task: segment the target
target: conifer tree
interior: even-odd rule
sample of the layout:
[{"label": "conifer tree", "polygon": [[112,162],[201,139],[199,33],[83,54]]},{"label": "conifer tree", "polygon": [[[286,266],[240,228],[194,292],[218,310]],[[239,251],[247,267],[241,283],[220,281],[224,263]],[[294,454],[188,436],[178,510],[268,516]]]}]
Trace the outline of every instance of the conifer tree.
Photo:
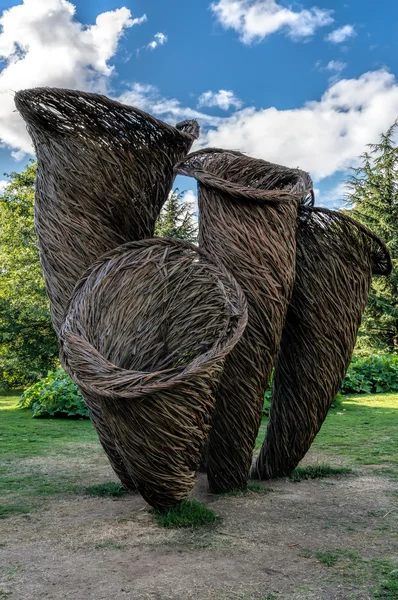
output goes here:
[{"label": "conifer tree", "polygon": [[393,261],[393,272],[389,278],[374,278],[372,287],[360,332],[359,346],[398,351],[398,149],[396,143],[398,128],[397,121],[380,138],[379,143],[369,144],[368,149],[361,157],[360,167],[353,169],[353,174],[347,182],[348,190],[347,199],[351,208],[350,215],[362,222],[383,239],[389,248]]},{"label": "conifer tree", "polygon": [[197,241],[197,225],[193,209],[190,203],[184,200],[184,194],[179,192],[177,188],[171,192],[169,197],[163,208],[157,223],[155,232],[157,236],[175,238],[193,243]]}]

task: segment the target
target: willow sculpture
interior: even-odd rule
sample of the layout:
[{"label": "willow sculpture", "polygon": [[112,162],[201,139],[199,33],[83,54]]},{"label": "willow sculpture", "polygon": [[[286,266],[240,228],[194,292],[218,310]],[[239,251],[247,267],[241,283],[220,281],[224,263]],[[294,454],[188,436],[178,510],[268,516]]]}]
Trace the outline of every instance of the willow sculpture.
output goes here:
[{"label": "willow sculpture", "polygon": [[[81,389],[102,444],[114,469],[126,488],[137,487],[150,505],[162,509],[189,497],[201,457],[205,454],[210,490],[217,493],[245,487],[251,467],[252,453],[262,416],[263,396],[277,355],[270,418],[266,439],[251,475],[262,478],[276,477],[293,469],[308,450],[323,421],[347,370],[373,275],[390,273],[391,261],[385,245],[366,228],[343,214],[313,207],[312,183],[308,174],[227,150],[207,149],[186,156],[199,133],[197,121],[185,121],[174,128],[141,111],[98,95],[59,89],[40,88],[16,93],[15,101],[33,140],[38,158],[35,223],[53,323],[59,337],[62,364]],[[157,219],[171,189],[175,172],[196,178],[199,186],[199,248],[174,240],[152,238]]]},{"label": "willow sculpture", "polygon": [[247,320],[246,300],[239,286],[223,267],[212,264],[206,254],[187,243],[158,238],[124,245],[108,253],[95,262],[78,284],[72,297],[60,335],[62,364],[87,396],[99,399],[104,416],[113,434],[129,474],[148,503],[157,508],[173,505],[188,496],[195,482],[195,475],[209,428],[214,407],[214,394],[225,357],[239,340],[245,328]]},{"label": "willow sculpture", "polygon": [[270,376],[279,342],[293,286],[296,245],[296,227],[299,199],[306,198],[313,185],[306,173],[248,157],[236,152],[213,149],[208,149],[190,155],[176,166],[177,173],[197,178],[199,185],[199,245],[223,264],[236,278],[247,298],[249,315],[247,328],[240,342],[227,358],[217,393],[216,408],[208,445],[207,468],[210,490],[217,493],[245,487],[252,462],[252,454],[262,415],[264,392]]},{"label": "willow sculpture", "polygon": [[300,215],[297,244],[296,278],[276,364],[269,422],[265,440],[252,473],[253,477],[268,479],[283,475],[294,469],[306,453],[324,421],[348,368],[370,287],[372,275],[387,275],[391,270],[391,260],[385,244],[365,227],[344,214],[321,208],[303,208]]},{"label": "willow sculpture", "polygon": [[[104,96],[76,91],[52,88],[38,88],[18,92],[15,97],[16,106],[26,122],[35,147],[38,163],[35,202],[35,224],[40,250],[42,268],[46,283],[54,328],[58,332],[68,300],[79,277],[103,253],[127,242],[153,236],[156,220],[172,186],[174,164],[188,152],[199,131],[196,121],[182,122],[174,128],[137,109],[116,102]],[[107,425],[102,418],[100,405],[90,397],[86,401],[100,440],[115,471],[126,487],[131,488],[132,483],[126,472]]]}]

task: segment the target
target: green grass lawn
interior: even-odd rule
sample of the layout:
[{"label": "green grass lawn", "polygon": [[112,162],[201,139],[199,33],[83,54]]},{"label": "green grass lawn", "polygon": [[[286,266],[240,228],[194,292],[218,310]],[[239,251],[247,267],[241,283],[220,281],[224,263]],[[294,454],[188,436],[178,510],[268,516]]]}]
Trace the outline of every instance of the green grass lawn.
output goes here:
[{"label": "green grass lawn", "polygon": [[398,394],[376,394],[375,395],[355,396],[347,397],[341,408],[331,411],[322,429],[313,446],[314,450],[319,450],[337,454],[346,458],[352,467],[357,467],[361,465],[379,465],[387,463],[394,465],[398,465]]},{"label": "green grass lawn", "polygon": [[[37,509],[50,507],[49,499],[68,495],[97,496],[103,501],[116,500],[125,493],[113,475],[91,422],[87,420],[45,419],[33,419],[31,410],[17,408],[19,395],[0,395],[0,519],[11,519],[17,515],[28,525]],[[389,484],[398,478],[398,394],[346,396],[341,406],[331,410],[306,460],[306,466],[294,472],[290,482],[316,477],[339,476],[352,469],[354,473],[371,471],[376,476],[384,474]],[[379,518],[376,512],[369,510],[366,525],[366,540],[371,535],[375,545],[370,559],[367,548],[363,557],[349,549],[336,547],[336,538],[324,547],[307,550],[298,548],[297,552],[307,552],[306,557],[328,569],[329,584],[369,585],[369,598],[387,598],[398,600],[398,584],[396,564],[378,549],[385,536],[392,540],[395,530],[385,517],[393,513],[390,509]],[[175,510],[152,515],[162,527],[189,527],[187,535],[196,545],[223,525],[212,509],[195,501],[186,502]],[[237,503],[247,498],[248,506],[257,506],[262,500],[259,496],[250,504],[254,494],[272,495],[275,490],[258,482],[250,482],[247,493],[237,492]],[[104,552],[120,549],[125,542],[99,538],[93,547]],[[264,436],[266,423],[264,419],[257,442],[259,448]],[[353,544],[361,523],[360,518],[353,529]],[[341,522],[336,521],[333,527],[341,527],[346,517],[343,508]],[[202,526],[196,538],[192,532],[193,524]],[[281,485],[296,485],[287,481]],[[218,500],[228,501],[228,495]],[[336,485],[328,480],[327,485]]]},{"label": "green grass lawn", "polygon": [[[312,446],[311,451],[319,452],[332,458],[341,457],[346,465],[355,468],[365,465],[383,465],[387,467],[398,464],[398,394],[374,394],[345,396],[341,407],[331,410],[321,430]],[[266,425],[266,420],[264,420],[256,445],[260,447],[265,433]]]},{"label": "green grass lawn", "polygon": [[30,456],[45,455],[54,451],[58,451],[67,452],[69,443],[84,443],[97,439],[90,420],[46,419],[33,419],[31,409],[18,409],[19,396],[11,395],[0,395],[0,422],[1,456],[11,460]]},{"label": "green grass lawn", "polygon": [[[106,467],[107,460],[100,446],[94,428],[89,420],[45,419],[33,419],[31,410],[17,408],[19,396],[3,394],[0,398],[0,497],[44,495],[77,491],[90,482],[91,472],[101,466]],[[398,461],[398,394],[378,394],[346,397],[341,407],[331,410],[312,448],[333,462],[341,456],[346,467],[358,468],[362,465],[376,465],[393,473]],[[264,420],[257,443],[259,448],[265,431],[266,424]],[[83,466],[79,470],[79,459]]]},{"label": "green grass lawn", "polygon": [[[90,466],[95,467],[99,464],[106,465],[107,460],[99,444],[95,430],[89,420],[45,419],[32,419],[32,410],[18,408],[19,395],[0,395],[0,498],[53,494],[76,490],[90,478]],[[84,464],[84,469],[76,469],[80,461]],[[72,459],[74,465],[72,469],[69,464]]]}]

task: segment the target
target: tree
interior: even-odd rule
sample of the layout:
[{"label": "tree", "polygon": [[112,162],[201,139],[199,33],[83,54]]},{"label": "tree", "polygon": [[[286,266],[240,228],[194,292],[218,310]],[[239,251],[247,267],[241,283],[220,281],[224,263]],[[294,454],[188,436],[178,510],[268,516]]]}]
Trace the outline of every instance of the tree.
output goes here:
[{"label": "tree", "polygon": [[347,199],[351,207],[350,214],[366,225],[386,242],[391,254],[393,262],[393,270],[390,278],[377,278],[373,280],[367,308],[365,312],[360,331],[359,345],[363,347],[370,346],[377,349],[398,350],[398,149],[394,141],[398,128],[397,121],[381,136],[378,144],[369,144],[369,150],[361,156],[361,164],[357,169],[353,169],[353,174],[347,182],[348,190]]},{"label": "tree", "polygon": [[158,236],[175,238],[193,243],[197,241],[197,227],[192,208],[189,202],[184,200],[184,196],[177,188],[171,192],[162,210],[156,226],[155,233]]},{"label": "tree", "polygon": [[57,340],[51,324],[48,301],[40,266],[39,255],[33,220],[34,188],[36,173],[36,164],[32,160],[21,173],[10,173],[9,181],[0,197],[0,379],[0,386],[4,388],[25,386],[38,380],[57,365],[58,359]]}]

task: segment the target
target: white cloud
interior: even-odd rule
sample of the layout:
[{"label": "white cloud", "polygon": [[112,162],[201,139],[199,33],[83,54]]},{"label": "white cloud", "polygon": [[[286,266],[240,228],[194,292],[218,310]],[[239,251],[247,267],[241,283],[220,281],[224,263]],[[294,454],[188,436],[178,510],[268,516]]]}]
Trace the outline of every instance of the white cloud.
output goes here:
[{"label": "white cloud", "polygon": [[348,24],[333,31],[327,35],[325,39],[333,43],[338,44],[343,42],[350,38],[354,37],[357,35],[355,31],[354,26]]},{"label": "white cloud", "polygon": [[20,158],[23,152],[27,153],[31,152],[31,142],[23,121],[15,109],[13,93],[20,89],[39,86],[52,86],[106,92],[108,81],[114,69],[108,62],[116,52],[119,40],[125,29],[146,21],[146,15],[133,19],[130,11],[125,7],[98,15],[95,24],[85,27],[75,19],[75,7],[67,0],[24,0],[23,3],[4,11],[0,18],[0,59],[6,64],[0,75],[0,137],[5,144],[18,150],[16,157]]},{"label": "white cloud", "polygon": [[187,190],[184,194],[183,197],[184,201],[195,206],[197,203],[197,194],[195,194],[195,192],[191,190]]},{"label": "white cloud", "polygon": [[339,73],[343,71],[347,66],[347,63],[341,62],[343,61],[339,61],[331,60],[324,68],[324,69],[332,72]]},{"label": "white cloud", "polygon": [[232,90],[220,90],[217,92],[207,91],[200,96],[198,100],[198,106],[217,107],[223,110],[229,110],[230,107],[241,108],[243,104],[241,100],[235,96]]},{"label": "white cloud", "polygon": [[11,152],[12,159],[13,157],[15,161],[20,161],[24,159],[26,155],[26,151],[22,149],[20,150],[16,150]]},{"label": "white cloud", "polygon": [[159,32],[154,35],[154,40],[150,42],[147,46],[147,48],[153,50],[157,48],[158,46],[163,45],[167,42],[168,38],[165,34]]},{"label": "white cloud", "polygon": [[176,122],[185,119],[199,119],[204,124],[216,126],[223,121],[221,118],[210,116],[202,112],[183,106],[176,98],[166,98],[161,95],[157,87],[152,85],[137,83],[131,85],[130,89],[116,99],[123,103],[140,108],[140,109],[151,113],[163,119]]},{"label": "white cloud", "polygon": [[9,182],[6,180],[0,180],[0,192],[1,194]]},{"label": "white cloud", "polygon": [[300,167],[311,172],[315,179],[321,179],[348,168],[354,164],[358,155],[365,151],[367,143],[377,140],[381,132],[385,131],[398,116],[398,82],[393,75],[384,70],[365,73],[357,79],[346,79],[333,84],[324,94],[319,101],[312,101],[297,109],[279,110],[273,107],[265,109],[246,108],[221,121],[217,127],[209,130],[201,140],[201,145],[229,148],[244,151],[251,155],[280,163],[292,167]]},{"label": "white cloud", "polygon": [[183,195],[183,201],[188,203],[190,205],[190,209],[194,214],[196,217],[198,213],[198,198],[197,194],[193,191],[191,190],[187,190]]},{"label": "white cloud", "polygon": [[269,35],[284,29],[291,38],[295,40],[306,38],[313,35],[318,28],[331,24],[333,20],[331,10],[320,9],[316,7],[296,11],[282,6],[275,0],[217,0],[211,4],[211,9],[223,27],[227,29],[232,29],[239,33],[241,41],[246,44],[256,41],[260,41]]},{"label": "white cloud", "polygon": [[144,14],[140,17],[132,19],[131,24],[131,26],[138,25],[140,25],[146,22],[147,22],[147,16],[148,15]]},{"label": "white cloud", "polygon": [[333,74],[329,78],[329,85],[333,85],[338,81],[343,70],[347,67],[347,63],[341,61],[335,60],[330,60],[324,67],[321,62],[317,60],[316,67],[319,71],[327,71]]}]

